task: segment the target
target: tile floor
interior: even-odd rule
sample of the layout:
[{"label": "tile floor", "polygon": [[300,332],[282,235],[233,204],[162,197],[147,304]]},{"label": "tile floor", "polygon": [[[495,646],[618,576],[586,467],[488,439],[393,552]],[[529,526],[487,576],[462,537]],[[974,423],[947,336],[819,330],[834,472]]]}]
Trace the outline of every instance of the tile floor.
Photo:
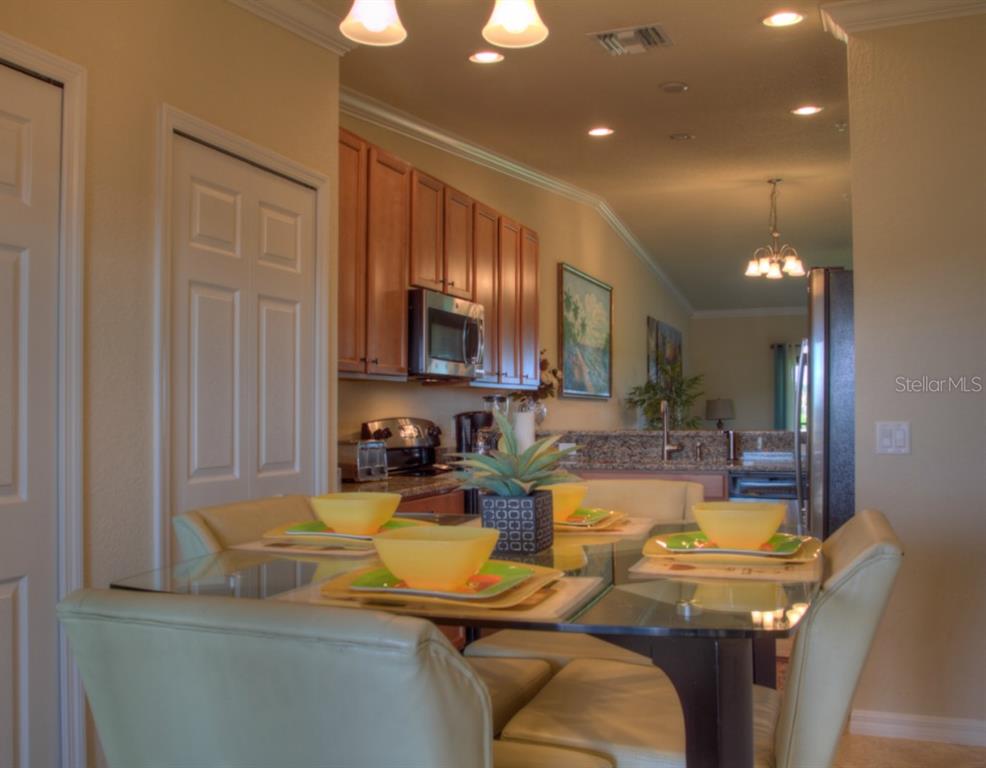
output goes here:
[{"label": "tile floor", "polygon": [[[986,768],[986,748],[927,742],[864,736],[846,733],[843,737],[833,768]],[[777,676],[778,688],[782,689],[786,681],[788,669],[788,659],[779,656],[777,660]]]}]

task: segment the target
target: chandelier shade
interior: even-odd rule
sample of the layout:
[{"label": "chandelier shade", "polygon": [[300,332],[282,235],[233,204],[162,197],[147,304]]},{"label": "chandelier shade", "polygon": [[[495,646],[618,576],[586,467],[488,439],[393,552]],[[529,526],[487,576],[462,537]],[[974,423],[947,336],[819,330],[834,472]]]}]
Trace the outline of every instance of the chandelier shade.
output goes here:
[{"label": "chandelier shade", "polygon": [[349,39],[361,44],[373,46],[390,46],[399,44],[406,39],[407,33],[400,20],[394,0],[354,0],[351,9],[339,26],[340,32]]},{"label": "chandelier shade", "polygon": [[756,249],[743,275],[750,277],[763,277],[774,280],[781,279],[785,276],[800,277],[805,275],[805,269],[795,248],[787,244],[781,245],[777,218],[777,185],[783,180],[776,178],[767,181],[771,185],[769,229],[771,240],[769,244]]},{"label": "chandelier shade", "polygon": [[534,0],[496,0],[491,16],[482,31],[482,35],[487,42],[502,48],[524,48],[534,46],[542,42],[548,37],[549,31],[539,16]]}]

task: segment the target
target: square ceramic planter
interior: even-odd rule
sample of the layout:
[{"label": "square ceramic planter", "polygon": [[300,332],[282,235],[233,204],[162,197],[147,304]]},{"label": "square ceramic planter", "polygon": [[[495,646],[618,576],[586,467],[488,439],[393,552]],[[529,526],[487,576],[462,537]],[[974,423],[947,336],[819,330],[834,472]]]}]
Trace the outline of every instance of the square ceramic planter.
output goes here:
[{"label": "square ceramic planter", "polygon": [[551,548],[553,541],[552,493],[545,491],[537,491],[532,495],[517,497],[505,497],[485,494],[480,496],[482,523],[483,527],[496,528],[501,532],[494,552],[504,554],[532,554]]}]

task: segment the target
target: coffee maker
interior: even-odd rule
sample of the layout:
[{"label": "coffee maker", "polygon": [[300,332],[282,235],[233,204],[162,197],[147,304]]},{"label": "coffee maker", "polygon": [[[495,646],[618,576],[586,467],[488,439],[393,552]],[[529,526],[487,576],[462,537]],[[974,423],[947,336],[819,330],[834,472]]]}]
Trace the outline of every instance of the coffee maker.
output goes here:
[{"label": "coffee maker", "polygon": [[454,415],[456,453],[472,452],[478,452],[480,448],[480,430],[493,426],[493,416],[491,411],[469,411]]}]

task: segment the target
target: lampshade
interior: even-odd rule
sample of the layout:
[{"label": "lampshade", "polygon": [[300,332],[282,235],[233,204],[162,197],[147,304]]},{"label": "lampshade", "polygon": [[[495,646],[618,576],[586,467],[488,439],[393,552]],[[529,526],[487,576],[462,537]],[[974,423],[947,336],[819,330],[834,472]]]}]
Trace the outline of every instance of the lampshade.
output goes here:
[{"label": "lampshade", "polygon": [[748,265],[747,269],[745,273],[746,276],[759,276],[760,274],[759,261],[756,259],[751,259]]},{"label": "lampshade", "polygon": [[734,404],[733,399],[723,398],[717,399],[710,399],[706,401],[706,420],[726,420],[734,418]]},{"label": "lampshade", "polygon": [[768,279],[781,279],[783,276],[780,266],[777,262],[771,262],[769,269],[765,276]]},{"label": "lampshade", "polygon": [[401,43],[408,35],[399,18],[394,0],[355,0],[348,14],[339,26],[340,32],[346,37],[358,43],[374,46],[389,46]]},{"label": "lampshade", "polygon": [[539,16],[534,0],[496,0],[492,14],[482,32],[484,39],[496,46],[507,48],[522,48],[534,46],[544,41],[550,33]]}]

